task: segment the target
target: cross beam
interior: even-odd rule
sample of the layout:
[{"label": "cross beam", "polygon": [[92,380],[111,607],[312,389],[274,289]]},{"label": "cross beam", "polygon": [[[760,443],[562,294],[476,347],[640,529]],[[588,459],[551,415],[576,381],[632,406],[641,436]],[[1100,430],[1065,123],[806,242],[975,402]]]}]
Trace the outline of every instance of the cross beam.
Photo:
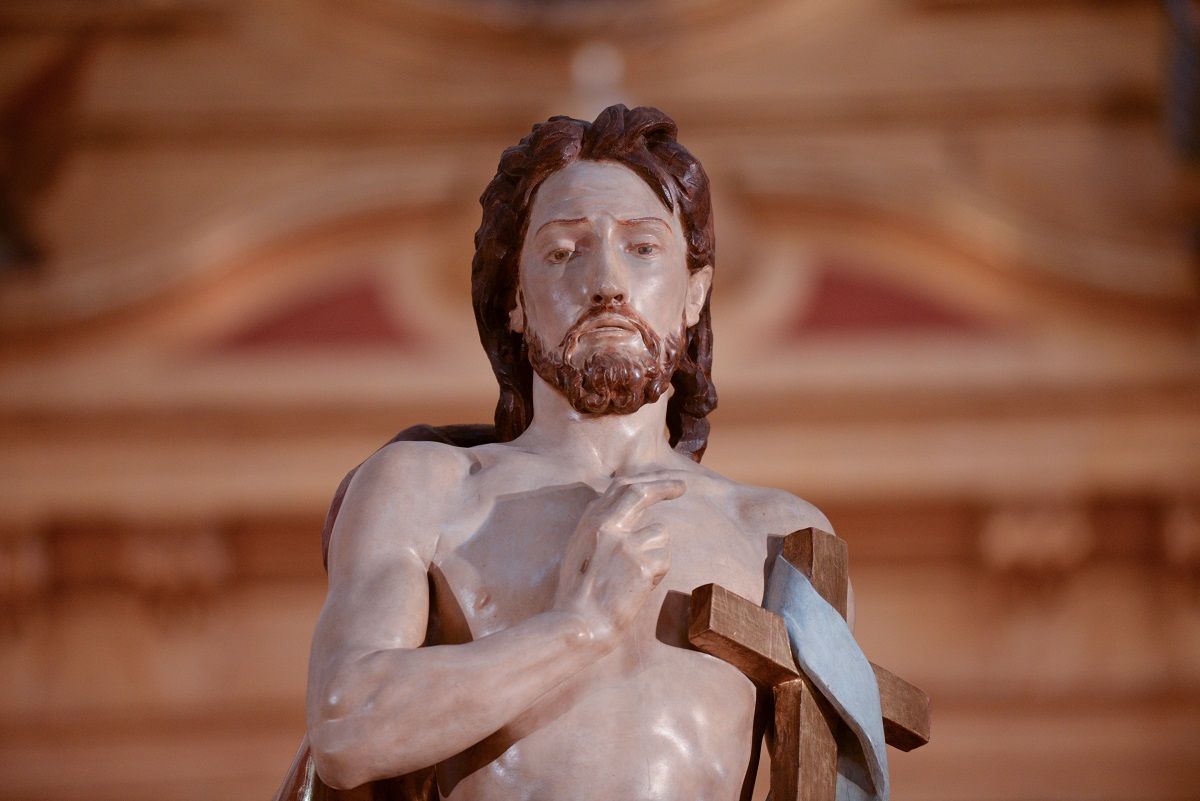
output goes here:
[{"label": "cross beam", "polygon": [[[689,640],[697,649],[735,665],[757,684],[774,692],[774,735],[771,745],[771,801],[835,801],[837,742],[841,722],[836,713],[798,668],[792,656],[784,621],[779,616],[720,586],[708,583],[692,591]],[[817,591],[844,617],[847,613],[848,580],[846,543],[833,535],[812,527],[790,534],[783,542],[782,556],[808,577]],[[924,692],[872,662],[880,693],[886,744],[908,752],[928,742],[930,735],[930,701]]]}]

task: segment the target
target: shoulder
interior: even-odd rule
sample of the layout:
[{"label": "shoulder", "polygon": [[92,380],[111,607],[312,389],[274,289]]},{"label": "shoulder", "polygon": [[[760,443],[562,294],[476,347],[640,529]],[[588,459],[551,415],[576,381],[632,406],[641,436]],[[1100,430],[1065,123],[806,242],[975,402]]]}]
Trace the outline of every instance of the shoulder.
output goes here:
[{"label": "shoulder", "polygon": [[410,516],[427,517],[423,512],[434,513],[443,508],[452,508],[463,494],[465,481],[476,469],[478,458],[470,448],[461,448],[441,443],[424,441],[400,441],[385,446],[368,458],[356,471],[347,492],[347,503],[356,500],[388,505],[403,505]]},{"label": "shoulder", "polygon": [[398,549],[413,551],[426,560],[432,555],[440,522],[460,503],[464,490],[464,481],[471,471],[473,460],[469,450],[434,442],[403,442],[391,443],[379,450],[357,468],[347,488],[331,537],[330,566],[339,562],[338,554],[345,556],[363,549],[372,554]]},{"label": "shoulder", "polygon": [[813,527],[832,533],[833,528],[827,516],[814,505],[784,490],[741,484],[726,480],[729,486],[728,493],[729,503],[742,529],[757,536],[783,536],[804,528]]},{"label": "shoulder", "polygon": [[[431,441],[397,441],[389,444],[377,451],[358,468],[352,485],[358,483],[384,483],[395,489],[410,488],[424,492],[463,477],[468,474],[475,459],[471,454],[471,450]],[[446,487],[457,486],[451,482]]]},{"label": "shoulder", "polygon": [[741,513],[755,524],[754,529],[773,534],[787,534],[803,528],[813,527],[832,532],[832,526],[825,514],[812,504],[786,491],[770,488],[742,486],[739,494]]}]

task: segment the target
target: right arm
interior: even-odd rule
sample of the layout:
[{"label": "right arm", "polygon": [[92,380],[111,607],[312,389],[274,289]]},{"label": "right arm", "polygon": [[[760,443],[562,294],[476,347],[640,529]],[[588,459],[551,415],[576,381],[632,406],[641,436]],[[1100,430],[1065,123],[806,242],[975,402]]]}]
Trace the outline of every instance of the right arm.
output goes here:
[{"label": "right arm", "polygon": [[622,485],[591,504],[568,546],[555,607],[511,627],[466,644],[422,647],[429,610],[427,573],[436,545],[439,522],[451,514],[466,475],[460,454],[440,446],[404,442],[386,448],[362,466],[352,482],[338,518],[330,550],[330,591],[315,632],[309,672],[308,727],[313,756],[323,781],[338,789],[427,767],[464,750],[509,722],[545,693],[605,653],[666,570],[665,536],[653,527],[636,528],[640,512],[654,502],[683,492],[679,482],[661,481]]}]

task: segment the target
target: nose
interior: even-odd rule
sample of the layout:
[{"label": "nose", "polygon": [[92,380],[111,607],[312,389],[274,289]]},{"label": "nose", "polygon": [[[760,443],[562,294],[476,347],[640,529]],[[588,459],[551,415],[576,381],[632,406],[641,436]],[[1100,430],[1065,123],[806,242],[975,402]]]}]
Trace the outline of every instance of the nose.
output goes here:
[{"label": "nose", "polygon": [[623,304],[625,300],[624,293],[613,288],[606,287],[597,291],[592,295],[591,299],[594,305],[602,306]]},{"label": "nose", "polygon": [[613,245],[606,243],[599,254],[592,274],[590,299],[593,305],[601,306],[618,305],[627,301],[629,295],[627,278],[622,260]]}]

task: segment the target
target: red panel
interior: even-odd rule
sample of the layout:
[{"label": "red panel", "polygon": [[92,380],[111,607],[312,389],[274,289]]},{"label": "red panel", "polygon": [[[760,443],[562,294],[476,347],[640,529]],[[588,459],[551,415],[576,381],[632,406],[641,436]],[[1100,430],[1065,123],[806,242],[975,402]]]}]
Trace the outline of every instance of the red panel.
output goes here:
[{"label": "red panel", "polygon": [[218,345],[218,350],[237,351],[282,348],[310,348],[314,349],[368,347],[406,348],[412,346],[414,338],[392,315],[377,286],[367,278],[316,293],[278,307],[247,323]]},{"label": "red panel", "polygon": [[888,282],[882,279],[849,270],[831,268],[820,271],[810,298],[806,298],[804,313],[790,329],[793,335],[910,332],[949,332],[980,334],[990,329],[986,322],[930,298],[921,296],[909,288]]}]

